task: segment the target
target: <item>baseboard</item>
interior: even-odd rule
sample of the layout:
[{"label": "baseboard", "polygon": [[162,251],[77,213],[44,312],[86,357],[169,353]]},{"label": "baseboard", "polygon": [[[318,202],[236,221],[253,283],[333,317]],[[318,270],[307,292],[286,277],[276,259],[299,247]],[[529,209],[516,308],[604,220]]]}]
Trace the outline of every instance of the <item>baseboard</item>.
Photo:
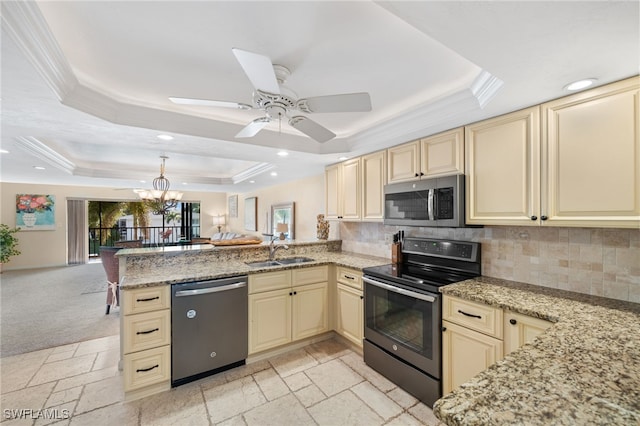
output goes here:
[{"label": "baseboard", "polygon": [[283,354],[293,350],[302,348],[312,344],[333,338],[338,335],[335,332],[331,331],[323,334],[281,346],[258,353],[247,356],[246,363],[249,364],[254,363],[274,356]]}]

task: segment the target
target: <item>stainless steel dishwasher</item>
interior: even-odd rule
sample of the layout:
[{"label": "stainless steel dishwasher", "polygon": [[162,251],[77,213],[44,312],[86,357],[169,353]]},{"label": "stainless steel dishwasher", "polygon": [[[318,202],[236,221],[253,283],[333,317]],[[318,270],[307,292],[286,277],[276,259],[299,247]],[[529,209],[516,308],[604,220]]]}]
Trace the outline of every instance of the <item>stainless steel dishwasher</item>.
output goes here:
[{"label": "stainless steel dishwasher", "polygon": [[177,284],[172,285],[172,387],[177,386],[231,368],[244,364],[248,353],[248,304],[247,275],[221,279]]}]

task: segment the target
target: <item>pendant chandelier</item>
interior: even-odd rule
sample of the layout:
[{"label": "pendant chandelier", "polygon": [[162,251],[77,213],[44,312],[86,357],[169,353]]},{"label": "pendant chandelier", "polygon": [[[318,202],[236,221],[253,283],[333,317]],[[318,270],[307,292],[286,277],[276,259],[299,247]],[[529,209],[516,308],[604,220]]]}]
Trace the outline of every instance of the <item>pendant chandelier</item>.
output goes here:
[{"label": "pendant chandelier", "polygon": [[144,190],[138,192],[139,196],[152,210],[155,215],[166,215],[171,209],[175,208],[184,194],[178,191],[170,191],[170,183],[168,179],[164,177],[165,167],[165,160],[169,157],[165,156],[161,156],[162,162],[160,169],[160,176],[153,180],[153,190]]}]

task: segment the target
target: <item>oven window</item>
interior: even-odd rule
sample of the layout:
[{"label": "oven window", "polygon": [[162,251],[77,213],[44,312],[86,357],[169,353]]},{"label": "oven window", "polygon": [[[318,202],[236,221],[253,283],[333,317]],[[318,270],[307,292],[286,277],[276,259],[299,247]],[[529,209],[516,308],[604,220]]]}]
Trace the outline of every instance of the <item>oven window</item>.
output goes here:
[{"label": "oven window", "polygon": [[368,286],[372,291],[369,308],[371,311],[367,312],[367,327],[368,327],[415,352],[422,354],[428,358],[432,358],[432,303],[427,302],[385,290]]}]

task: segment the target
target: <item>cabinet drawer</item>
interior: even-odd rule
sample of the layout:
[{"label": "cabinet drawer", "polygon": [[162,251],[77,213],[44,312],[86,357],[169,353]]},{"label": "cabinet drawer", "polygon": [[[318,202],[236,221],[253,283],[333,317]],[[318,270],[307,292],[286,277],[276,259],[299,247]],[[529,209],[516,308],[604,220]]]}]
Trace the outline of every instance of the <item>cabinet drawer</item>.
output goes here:
[{"label": "cabinet drawer", "polygon": [[158,286],[127,290],[123,290],[123,314],[128,315],[164,309],[168,309],[170,306],[170,286],[166,285],[167,286]]},{"label": "cabinet drawer", "polygon": [[170,380],[171,372],[170,345],[125,355],[124,356],[124,390],[126,392]]},{"label": "cabinet drawer", "polygon": [[445,295],[443,299],[443,320],[447,320],[468,328],[497,338],[502,340],[503,334],[503,313],[502,309]]},{"label": "cabinet drawer", "polygon": [[317,267],[312,267],[292,270],[292,281],[293,285],[302,285],[314,283],[328,282],[328,266],[319,266]]},{"label": "cabinet drawer", "polygon": [[348,268],[338,266],[337,269],[337,274],[336,281],[357,289],[362,290],[362,272]]},{"label": "cabinet drawer", "polygon": [[248,284],[248,292],[249,294],[286,288],[291,287],[291,270],[281,270],[283,271],[278,271],[249,275]]},{"label": "cabinet drawer", "polygon": [[164,310],[151,312],[134,315],[130,315],[123,317],[124,324],[123,349],[123,353],[126,354],[170,344],[171,340],[170,323],[170,310],[166,309]]}]

